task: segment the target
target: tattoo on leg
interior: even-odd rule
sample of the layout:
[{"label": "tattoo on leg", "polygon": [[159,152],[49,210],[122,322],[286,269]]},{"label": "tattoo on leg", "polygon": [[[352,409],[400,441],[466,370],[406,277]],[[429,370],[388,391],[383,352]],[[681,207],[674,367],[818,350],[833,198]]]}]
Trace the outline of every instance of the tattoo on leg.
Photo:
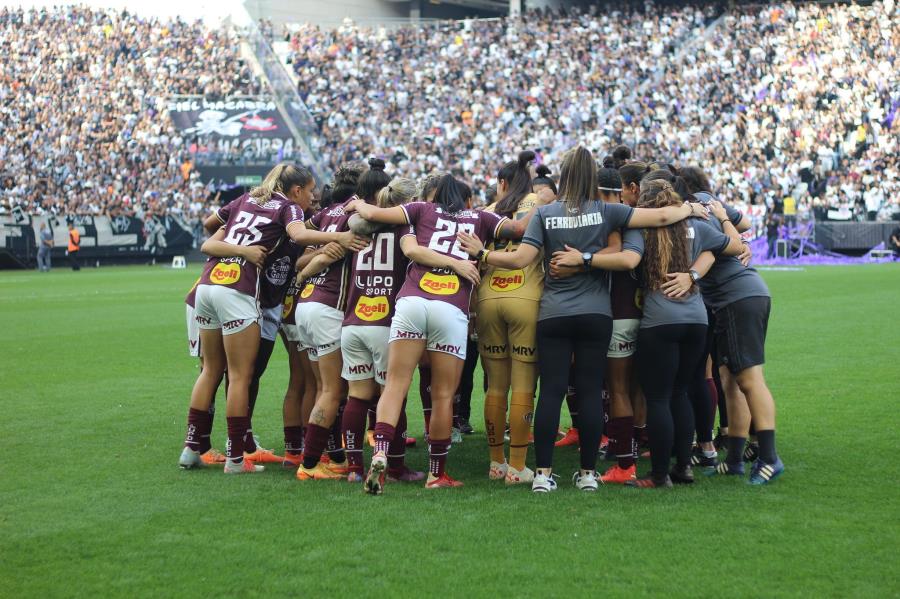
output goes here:
[{"label": "tattoo on leg", "polygon": [[316,425],[321,426],[326,426],[326,420],[324,410],[317,406],[315,406],[312,411],[310,415],[309,422]]}]

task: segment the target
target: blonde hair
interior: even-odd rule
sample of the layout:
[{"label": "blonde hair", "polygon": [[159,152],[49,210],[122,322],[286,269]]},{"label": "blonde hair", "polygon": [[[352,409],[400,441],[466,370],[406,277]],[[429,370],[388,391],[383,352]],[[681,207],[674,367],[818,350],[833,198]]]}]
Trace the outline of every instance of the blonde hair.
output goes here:
[{"label": "blonde hair", "polygon": [[578,211],[582,204],[594,200],[597,193],[597,173],[596,164],[590,151],[581,145],[568,151],[564,156],[560,172],[559,191],[559,199],[565,202],[570,211]]},{"label": "blonde hair", "polygon": [[284,194],[296,185],[304,187],[310,183],[313,179],[312,173],[304,167],[299,167],[287,162],[282,162],[269,171],[259,186],[252,189],[249,194],[251,198],[258,203],[268,201],[274,193]]},{"label": "blonde hair", "polygon": [[417,190],[414,182],[407,178],[394,178],[389,184],[378,191],[376,195],[376,206],[383,208],[395,207],[410,202],[416,195]]}]

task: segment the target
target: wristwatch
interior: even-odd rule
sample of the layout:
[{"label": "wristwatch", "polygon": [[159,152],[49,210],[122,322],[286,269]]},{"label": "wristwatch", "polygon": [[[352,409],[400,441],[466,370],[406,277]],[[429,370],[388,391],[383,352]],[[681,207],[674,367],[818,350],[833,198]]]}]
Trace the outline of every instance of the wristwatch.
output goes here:
[{"label": "wristwatch", "polygon": [[487,249],[483,248],[477,253],[476,257],[476,260],[480,262],[483,261],[483,260],[487,253]]},{"label": "wristwatch", "polygon": [[701,277],[699,273],[695,270],[691,269],[689,272],[692,282],[696,283]]},{"label": "wristwatch", "polygon": [[586,268],[590,269],[593,255],[590,253],[586,252],[582,254],[583,263]]}]

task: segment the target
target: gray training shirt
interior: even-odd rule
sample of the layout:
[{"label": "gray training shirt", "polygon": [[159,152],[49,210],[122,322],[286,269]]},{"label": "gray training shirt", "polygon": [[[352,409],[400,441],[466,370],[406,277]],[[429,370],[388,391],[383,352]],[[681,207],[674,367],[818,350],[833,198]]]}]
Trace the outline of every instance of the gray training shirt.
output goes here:
[{"label": "gray training shirt", "polygon": [[[654,290],[644,294],[643,317],[640,324],[641,329],[673,324],[708,324],[707,312],[700,293],[696,292],[679,299],[668,299],[661,290]],[[693,218],[687,221],[687,236],[690,242],[690,262],[693,263],[703,251],[711,251],[717,254],[729,244],[728,236],[716,230],[704,220]],[[644,257],[644,239],[643,234],[634,235],[632,231],[628,231],[623,237],[623,250],[633,251]]]},{"label": "gray training shirt", "polygon": [[527,227],[522,242],[544,250],[545,281],[538,320],[586,314],[598,314],[612,317],[610,302],[608,272],[596,269],[563,279],[554,279],[549,276],[549,264],[554,251],[565,250],[565,244],[586,253],[596,253],[606,247],[608,235],[612,232],[627,226],[634,210],[626,205],[591,201],[583,204],[583,210],[571,213],[564,202],[558,201],[539,208]]},{"label": "gray training shirt", "polygon": [[[744,267],[736,256],[719,256],[709,272],[698,282],[703,295],[703,301],[715,311],[737,301],[750,297],[770,297],[770,292],[764,281],[755,269],[751,267]],[[729,218],[734,225],[741,221],[742,215],[739,211],[723,203]],[[706,204],[715,198],[705,192],[699,192],[694,195],[700,203]],[[722,232],[722,225],[716,218],[712,218],[707,222],[718,231]]]}]

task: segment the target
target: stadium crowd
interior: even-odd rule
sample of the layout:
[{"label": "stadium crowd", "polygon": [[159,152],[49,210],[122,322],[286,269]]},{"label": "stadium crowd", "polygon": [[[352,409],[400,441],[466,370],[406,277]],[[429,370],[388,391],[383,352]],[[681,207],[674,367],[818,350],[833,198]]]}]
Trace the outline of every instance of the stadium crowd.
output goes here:
[{"label": "stadium crowd", "polygon": [[45,9],[0,8],[0,44],[6,60],[0,79],[0,126],[4,131],[0,147],[0,190],[3,210],[18,206],[31,213],[133,215],[174,213],[193,217],[204,212],[210,194],[195,176],[187,140],[181,137],[158,105],[161,100],[177,94],[202,94],[210,100],[242,94],[259,94],[265,90],[237,54],[237,34],[179,20],[145,19],[129,13],[77,7]]}]

